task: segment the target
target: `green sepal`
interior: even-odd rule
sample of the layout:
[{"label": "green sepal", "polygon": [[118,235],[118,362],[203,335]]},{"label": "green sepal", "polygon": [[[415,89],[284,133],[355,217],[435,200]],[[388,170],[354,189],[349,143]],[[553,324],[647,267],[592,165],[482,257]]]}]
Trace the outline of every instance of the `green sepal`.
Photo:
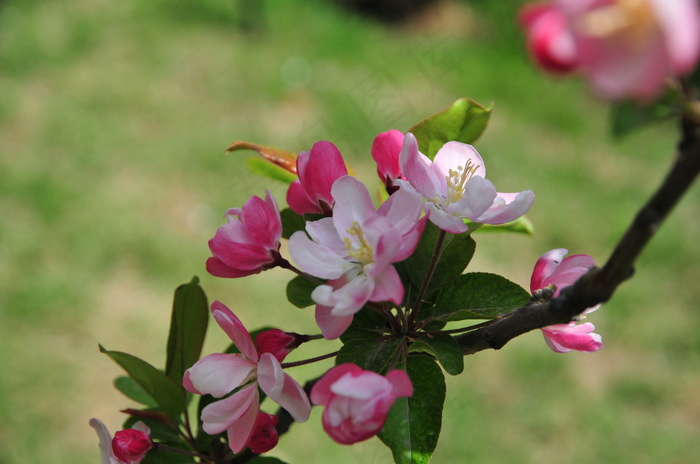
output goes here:
[{"label": "green sepal", "polygon": [[531,295],[523,288],[499,275],[487,273],[468,273],[460,276],[438,294],[435,305],[419,315],[423,319],[436,319],[444,321],[454,321],[472,319],[491,319],[508,314],[528,302]]},{"label": "green sepal", "polygon": [[167,355],[165,371],[166,375],[178,385],[182,385],[182,379],[185,371],[199,360],[209,321],[209,309],[206,295],[200,286],[198,278],[194,277],[190,283],[179,286],[175,291],[167,349]]},{"label": "green sepal", "polygon": [[453,103],[450,107],[423,120],[409,129],[416,137],[420,151],[431,159],[433,159],[438,150],[448,141],[456,141],[469,144],[473,144],[480,136],[487,126],[492,110],[492,106],[485,107],[469,98],[461,98]]},{"label": "green sepal", "polygon": [[100,351],[106,354],[126,371],[128,375],[136,381],[146,393],[152,397],[158,405],[159,409],[163,411],[174,424],[178,423],[179,417],[186,408],[185,396],[181,387],[170,379],[170,378],[147,362],[127,353],[107,350],[99,344]]},{"label": "green sepal", "polygon": [[305,308],[309,306],[315,305],[315,303],[311,297],[311,293],[319,284],[312,282],[301,276],[297,276],[287,283],[286,292],[286,296],[290,303],[299,308]]},{"label": "green sepal", "polygon": [[377,341],[357,339],[349,341],[342,346],[336,358],[336,364],[351,363],[355,364],[366,370],[368,370],[384,375],[396,361],[398,357],[398,352],[404,342],[403,338],[395,338],[387,340]]},{"label": "green sepal", "polygon": [[459,344],[451,335],[442,333],[431,336],[424,336],[416,340],[409,348],[409,352],[425,352],[435,357],[446,372],[452,375],[458,375],[464,370],[464,362],[462,350]]},{"label": "green sepal", "polygon": [[419,355],[412,355],[408,357],[406,369],[413,386],[413,396],[406,398],[398,398],[388,414],[384,427],[378,436],[383,443],[392,450],[394,461],[398,464],[423,464],[428,463],[437,445],[442,421],[442,413],[446,391],[445,380],[442,371],[436,362],[431,358]]},{"label": "green sepal", "polygon": [[155,400],[132,378],[128,376],[120,376],[114,379],[114,384],[115,388],[131,400],[151,408],[155,408],[158,406]]}]

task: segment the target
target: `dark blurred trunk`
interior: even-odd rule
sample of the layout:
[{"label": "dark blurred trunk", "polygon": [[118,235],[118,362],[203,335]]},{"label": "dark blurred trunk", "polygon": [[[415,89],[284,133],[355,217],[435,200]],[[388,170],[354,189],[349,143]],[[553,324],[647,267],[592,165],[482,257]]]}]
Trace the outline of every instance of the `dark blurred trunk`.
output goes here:
[{"label": "dark blurred trunk", "polygon": [[425,8],[433,4],[438,3],[439,0],[330,0],[334,3],[341,5],[347,9],[357,13],[362,16],[369,17],[387,23],[401,23],[421,14]]}]

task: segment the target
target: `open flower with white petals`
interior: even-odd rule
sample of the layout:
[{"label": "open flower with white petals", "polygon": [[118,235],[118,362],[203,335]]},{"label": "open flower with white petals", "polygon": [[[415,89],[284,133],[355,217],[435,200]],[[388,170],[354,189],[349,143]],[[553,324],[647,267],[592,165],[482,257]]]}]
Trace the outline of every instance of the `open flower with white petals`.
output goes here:
[{"label": "open flower with white petals", "polygon": [[416,139],[411,133],[406,133],[400,157],[401,170],[407,181],[397,180],[397,184],[414,189],[427,199],[424,206],[432,222],[441,229],[454,234],[466,232],[468,228],[464,221],[497,225],[515,220],[527,212],[534,201],[534,193],[530,190],[517,193],[499,193],[491,182],[485,178],[486,172],[483,160],[477,151],[473,146],[458,142],[447,142],[437,153],[433,162],[420,152]]},{"label": "open flower with white petals", "polygon": [[274,354],[267,352],[262,353],[257,350],[249,333],[240,321],[229,308],[215,300],[211,308],[215,320],[231,339],[240,352],[235,354],[211,354],[201,359],[185,372],[182,385],[189,391],[196,394],[210,394],[219,399],[238,389],[234,394],[206,406],[202,411],[201,417],[204,431],[210,434],[216,434],[227,431],[230,448],[237,453],[247,447],[254,435],[259,418],[259,386],[267,396],[288,411],[296,422],[305,422],[311,413],[309,399],[301,386],[291,377],[283,371],[281,366]]},{"label": "open flower with white petals", "polygon": [[333,216],[307,223],[306,232],[298,231],[291,236],[289,244],[290,254],[300,269],[314,276],[329,280],[326,284],[318,286],[312,293],[312,299],[317,303],[316,318],[325,338],[332,339],[339,337],[351,323],[354,315],[369,301],[377,302],[388,301],[400,305],[404,295],[404,289],[397,271],[392,264],[404,260],[414,252],[426,222],[426,218],[420,218],[422,211],[422,199],[415,192],[400,188],[376,211],[367,188],[358,180],[350,176],[343,176],[333,184],[332,193],[334,201]]}]

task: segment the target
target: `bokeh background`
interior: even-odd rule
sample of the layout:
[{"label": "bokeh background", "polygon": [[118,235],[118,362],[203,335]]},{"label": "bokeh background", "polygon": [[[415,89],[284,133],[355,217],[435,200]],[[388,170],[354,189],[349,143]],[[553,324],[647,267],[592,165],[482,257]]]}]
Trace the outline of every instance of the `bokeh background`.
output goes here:
[{"label": "bokeh background", "polygon": [[[230,141],[241,139],[301,151],[321,139],[334,141],[365,182],[375,182],[369,149],[375,134],[393,128],[404,130],[462,96],[495,106],[491,124],[477,146],[499,191],[533,189],[538,197],[529,215],[537,235],[481,234],[471,270],[500,273],[526,287],[536,258],[551,248],[564,247],[603,262],[639,206],[660,181],[670,161],[678,132],[670,121],[616,140],[609,135],[609,105],[594,99],[581,81],[544,78],[528,61],[514,15],[520,2],[499,0],[414,2],[404,17],[388,23],[354,13],[330,0],[0,0],[0,463],[98,463],[97,437],[86,422],[96,416],[116,431],[124,418],[119,409],[136,406],[111,387],[120,370],[96,346],[135,354],[162,367],[173,289],[197,275],[209,297],[229,304],[250,329],[269,323],[298,332],[315,333],[311,309],[294,309],[283,299],[287,273],[276,270],[239,281],[216,279],[206,274],[207,242],[221,223],[222,212],[269,188],[283,201],[285,188],[247,173],[243,153],[223,155]],[[464,374],[449,379],[441,440],[432,462],[605,463],[685,463],[700,462],[700,377],[699,192],[696,186],[673,213],[638,263],[637,276],[620,288],[614,299],[590,317],[607,344],[599,353],[557,355],[548,350],[538,332],[524,335],[501,350],[467,357]],[[291,462],[390,463],[390,452],[375,439],[348,448],[333,444],[322,432],[318,410],[307,424],[295,426],[272,454]],[[336,345],[316,342],[292,355],[291,361],[330,351]],[[221,350],[227,342],[213,323],[204,353]],[[291,372],[301,380],[315,376],[331,366],[328,362]]]}]

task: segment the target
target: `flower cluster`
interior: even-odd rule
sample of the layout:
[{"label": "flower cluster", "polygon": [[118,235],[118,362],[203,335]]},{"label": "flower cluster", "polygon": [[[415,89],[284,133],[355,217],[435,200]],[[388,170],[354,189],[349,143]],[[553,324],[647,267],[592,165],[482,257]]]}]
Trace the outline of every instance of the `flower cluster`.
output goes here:
[{"label": "flower cluster", "polygon": [[544,69],[557,73],[580,71],[587,77],[595,90],[605,97],[614,100],[630,98],[645,102],[651,101],[662,92],[667,78],[683,76],[693,70],[700,55],[700,9],[696,0],[608,0],[592,1],[570,0],[551,0],[527,5],[521,12],[521,22],[526,30],[531,54]]}]

